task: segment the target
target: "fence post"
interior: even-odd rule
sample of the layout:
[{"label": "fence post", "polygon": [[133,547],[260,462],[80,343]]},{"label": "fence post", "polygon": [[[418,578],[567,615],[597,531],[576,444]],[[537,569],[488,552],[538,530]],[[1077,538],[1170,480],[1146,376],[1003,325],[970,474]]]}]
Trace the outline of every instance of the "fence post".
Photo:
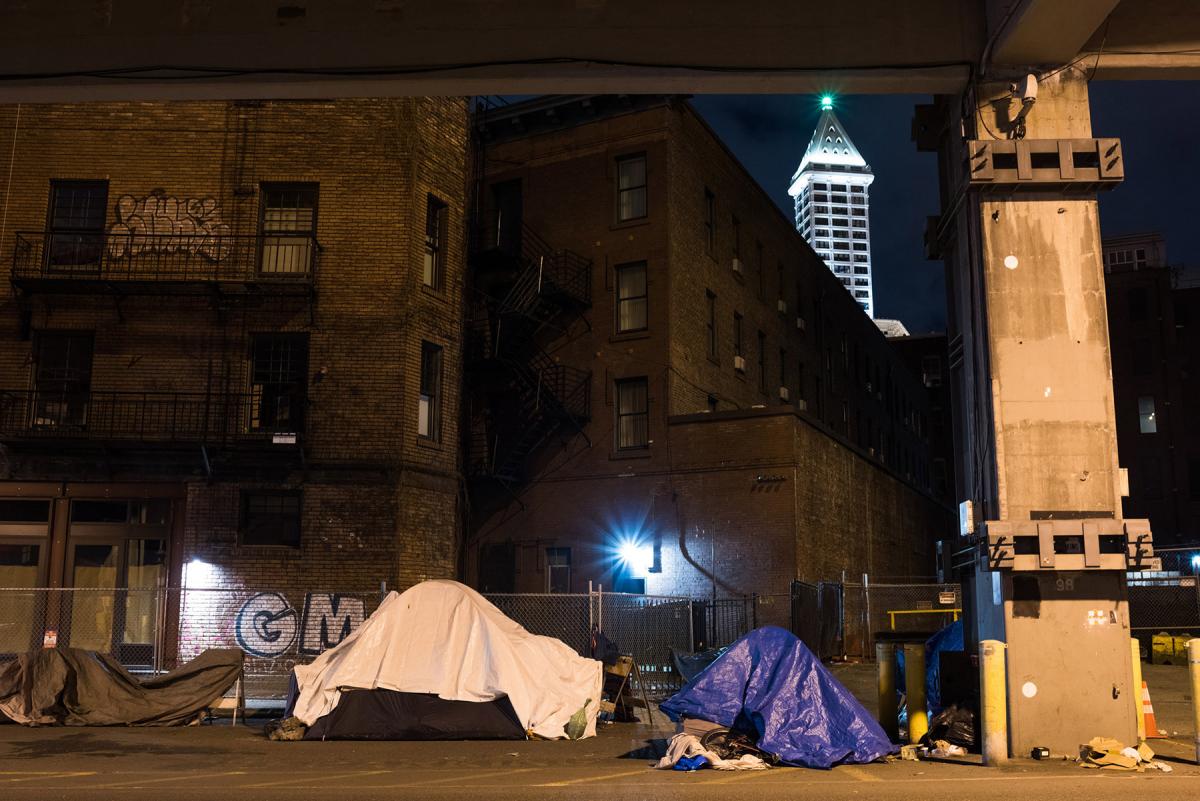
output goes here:
[{"label": "fence post", "polygon": [[751,596],[752,620],[752,630],[758,628],[757,619],[757,603],[758,594],[754,592]]},{"label": "fence post", "polygon": [[387,596],[387,586],[385,580],[381,580],[379,589],[380,595],[379,599],[381,604]]},{"label": "fence post", "polygon": [[688,599],[687,611],[688,615],[688,624],[689,636],[688,640],[690,649],[695,650],[695,629],[694,606],[694,602],[692,599]]},{"label": "fence post", "polygon": [[870,651],[869,652],[870,635],[869,631],[870,625],[870,606],[869,575],[863,572],[862,577],[863,622],[862,631],[862,648],[861,652],[864,658],[869,657]]}]

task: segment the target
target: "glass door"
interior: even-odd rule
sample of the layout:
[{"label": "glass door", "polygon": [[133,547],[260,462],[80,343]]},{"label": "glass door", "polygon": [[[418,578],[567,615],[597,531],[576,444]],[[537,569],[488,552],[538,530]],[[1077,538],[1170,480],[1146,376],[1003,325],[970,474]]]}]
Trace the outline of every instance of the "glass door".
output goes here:
[{"label": "glass door", "polygon": [[43,615],[44,591],[32,589],[43,586],[42,571],[45,548],[41,542],[0,540],[0,587],[5,588],[0,605],[0,656],[14,655],[40,647],[41,622]]},{"label": "glass door", "polygon": [[127,667],[152,667],[161,628],[161,590],[167,579],[169,501],[120,501],[80,499],[72,501],[67,573],[71,588],[67,631],[60,633],[60,644],[109,653]]}]

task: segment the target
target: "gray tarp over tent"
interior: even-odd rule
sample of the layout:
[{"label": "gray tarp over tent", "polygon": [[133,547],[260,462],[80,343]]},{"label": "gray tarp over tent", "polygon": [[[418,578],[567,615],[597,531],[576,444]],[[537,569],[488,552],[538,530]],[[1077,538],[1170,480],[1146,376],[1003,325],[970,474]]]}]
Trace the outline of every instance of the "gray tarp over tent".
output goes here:
[{"label": "gray tarp over tent", "polygon": [[59,648],[30,651],[0,670],[0,713],[19,723],[31,725],[101,726],[118,725],[143,726],[185,725],[234,685],[240,674],[243,656],[240,650],[208,650],[176,670],[140,681],[129,673],[110,655],[78,649]]}]

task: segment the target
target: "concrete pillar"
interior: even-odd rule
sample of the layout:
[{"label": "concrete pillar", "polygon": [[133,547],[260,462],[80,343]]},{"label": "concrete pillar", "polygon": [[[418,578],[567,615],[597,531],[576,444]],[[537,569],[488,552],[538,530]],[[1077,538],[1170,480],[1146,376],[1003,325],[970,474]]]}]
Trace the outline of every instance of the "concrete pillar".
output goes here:
[{"label": "concrete pillar", "polygon": [[[951,360],[956,397],[963,498],[975,501],[976,522],[1122,518],[1121,495],[1097,198],[1079,189],[970,191],[967,187],[968,140],[1009,139],[1021,107],[1006,83],[980,84],[960,97],[939,99],[939,113],[923,117],[939,121],[943,214],[935,245],[946,261],[951,321]],[[969,613],[965,620],[968,651],[985,639],[1007,644],[1008,733],[1013,754],[1028,754],[1035,745],[1066,753],[1101,730],[1128,743],[1136,738],[1124,573],[1041,570],[1022,574],[989,569],[984,558],[964,580]],[[1024,118],[1024,138],[1031,140],[1083,139],[1092,137],[1085,70],[1070,68],[1041,81],[1036,102]],[[1089,615],[1104,626],[1087,629]],[[930,145],[929,131],[917,133]]]}]

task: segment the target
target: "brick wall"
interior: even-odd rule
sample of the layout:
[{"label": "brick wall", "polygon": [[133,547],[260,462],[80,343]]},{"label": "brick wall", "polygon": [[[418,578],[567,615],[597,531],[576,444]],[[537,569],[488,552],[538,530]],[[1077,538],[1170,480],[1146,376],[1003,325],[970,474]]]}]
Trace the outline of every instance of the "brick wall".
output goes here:
[{"label": "brick wall", "polygon": [[[517,179],[522,182],[524,219],[553,245],[584,254],[593,264],[591,309],[547,347],[559,360],[593,373],[592,417],[581,437],[566,429],[530,459],[530,482],[499,513],[475,512],[469,575],[476,579],[478,545],[516,542],[516,586],[526,592],[546,589],[545,547],[572,547],[574,589],[585,590],[588,579],[612,587],[616,543],[629,538],[659,540],[663,571],[646,575],[646,591],[708,595],[714,536],[719,594],[784,592],[791,578],[840,578],[842,570],[909,576],[932,574],[931,546],[948,522],[944,508],[928,496],[927,398],[919,381],[891,353],[883,336],[784,216],[684,101],[643,99],[627,105],[593,106],[590,118],[563,100],[554,125],[540,106],[526,119],[512,106],[490,121],[485,142],[486,186]],[[614,381],[644,375],[649,389],[649,446],[638,452],[615,448]],[[648,330],[624,335],[616,333],[614,265],[643,260],[647,263]],[[647,218],[625,224],[615,221],[615,159],[634,153],[646,154]],[[717,357],[708,354],[706,290],[716,294]],[[742,346],[747,370],[734,371],[733,313],[743,317]],[[710,250],[705,225],[705,190],[715,198],[715,237]],[[741,277],[732,273],[734,215],[740,220]],[[766,335],[766,392],[759,388],[758,331]],[[789,401],[780,401],[780,383],[789,388]],[[787,353],[781,382],[780,347]],[[780,480],[756,481],[761,472]],[[759,242],[764,280],[759,284]]]},{"label": "brick wall", "polygon": [[[185,559],[211,556],[224,561],[229,582],[345,587],[407,584],[425,577],[453,575],[458,535],[459,421],[468,134],[466,102],[452,97],[290,102],[107,103],[0,107],[0,147],[14,155],[11,181],[0,171],[5,213],[0,245],[11,256],[15,232],[45,229],[51,181],[58,179],[108,180],[107,228],[117,221],[117,199],[155,194],[207,201],[234,235],[258,233],[262,182],[311,182],[319,185],[316,233],[320,246],[314,300],[130,297],[119,301],[102,293],[16,296],[5,281],[0,293],[0,388],[25,389],[31,385],[33,345],[40,330],[75,329],[96,332],[91,386],[94,391],[246,392],[249,384],[249,340],[252,333],[302,331],[309,334],[309,381],[303,461],[218,452],[207,454],[215,473],[208,484],[198,445],[155,456],[116,448],[110,463],[90,455],[49,460],[47,448],[9,448],[10,477],[189,481]],[[298,552],[236,546],[238,492],[250,486],[304,488],[303,540]],[[415,432],[422,341],[444,347],[441,442],[422,441]],[[431,194],[447,205],[440,290],[422,286],[426,199]]]}]

